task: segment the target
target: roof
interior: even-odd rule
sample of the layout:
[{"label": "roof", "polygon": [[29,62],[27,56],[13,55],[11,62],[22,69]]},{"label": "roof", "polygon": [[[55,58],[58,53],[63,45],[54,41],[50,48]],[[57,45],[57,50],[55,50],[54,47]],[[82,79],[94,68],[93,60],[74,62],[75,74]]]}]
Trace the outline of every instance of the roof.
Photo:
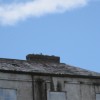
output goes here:
[{"label": "roof", "polygon": [[95,72],[91,71],[90,71],[76,67],[62,63],[58,62],[54,62],[40,61],[40,60],[38,61],[34,60],[36,61],[27,60],[29,59],[25,60],[9,59],[4,58],[0,58],[0,71],[9,72],[19,72],[26,73],[30,73],[37,74],[35,73],[40,74],[38,73],[42,74],[46,74],[53,75],[51,74],[56,75],[65,75],[80,76],[85,76],[89,77],[87,76],[94,77],[100,77],[100,73]]}]

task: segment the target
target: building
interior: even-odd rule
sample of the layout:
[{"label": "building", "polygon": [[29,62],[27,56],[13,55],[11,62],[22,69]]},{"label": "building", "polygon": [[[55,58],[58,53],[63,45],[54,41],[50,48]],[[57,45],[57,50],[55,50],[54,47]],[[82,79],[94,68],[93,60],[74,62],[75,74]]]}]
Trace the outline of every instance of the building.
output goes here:
[{"label": "building", "polygon": [[55,56],[39,55],[30,54],[26,56],[26,60],[7,59],[1,58],[0,61],[0,100],[100,100],[100,73],[89,71],[79,68],[62,63],[60,63],[60,58]]}]

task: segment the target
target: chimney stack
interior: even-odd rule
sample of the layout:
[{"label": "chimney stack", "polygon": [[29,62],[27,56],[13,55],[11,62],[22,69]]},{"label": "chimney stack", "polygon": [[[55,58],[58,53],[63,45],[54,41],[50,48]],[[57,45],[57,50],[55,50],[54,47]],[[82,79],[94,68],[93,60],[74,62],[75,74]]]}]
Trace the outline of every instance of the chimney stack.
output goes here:
[{"label": "chimney stack", "polygon": [[51,63],[60,63],[60,57],[55,56],[51,56],[39,54],[28,54],[26,57],[27,60],[30,61],[39,62],[43,62],[46,63],[44,62]]}]

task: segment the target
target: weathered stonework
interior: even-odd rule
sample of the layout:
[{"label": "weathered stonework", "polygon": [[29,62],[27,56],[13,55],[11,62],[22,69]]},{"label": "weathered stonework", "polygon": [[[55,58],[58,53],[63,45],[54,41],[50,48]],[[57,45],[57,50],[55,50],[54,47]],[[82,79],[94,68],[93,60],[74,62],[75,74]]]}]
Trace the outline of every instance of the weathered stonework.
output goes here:
[{"label": "weathered stonework", "polygon": [[[0,59],[0,88],[14,89],[17,90],[17,100],[53,100],[49,98],[49,93],[52,92],[59,92],[57,93],[64,92],[66,95],[66,100],[96,100],[96,94],[99,93],[100,93],[100,74],[98,73],[85,70],[68,65],[64,64],[61,64],[58,58],[58,62],[57,61],[55,62],[51,60],[50,59],[50,63],[48,59],[47,58],[48,62],[44,60],[38,62],[38,60],[35,62],[31,60],[30,61],[28,57],[28,61],[23,60],[7,59]],[[55,59],[57,60],[56,58],[53,59]]]}]

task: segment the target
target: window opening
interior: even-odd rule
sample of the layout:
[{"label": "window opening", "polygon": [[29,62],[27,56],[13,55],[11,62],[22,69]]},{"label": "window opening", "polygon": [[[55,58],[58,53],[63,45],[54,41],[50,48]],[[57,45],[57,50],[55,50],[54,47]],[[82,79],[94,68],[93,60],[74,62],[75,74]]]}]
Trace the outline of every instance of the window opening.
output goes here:
[{"label": "window opening", "polygon": [[48,99],[49,100],[66,100],[66,92],[48,92],[48,97],[47,95]]},{"label": "window opening", "polygon": [[0,88],[0,100],[17,100],[16,97],[16,90],[12,89],[6,89]]},{"label": "window opening", "polygon": [[96,100],[100,100],[100,93],[97,93],[96,96]]}]

